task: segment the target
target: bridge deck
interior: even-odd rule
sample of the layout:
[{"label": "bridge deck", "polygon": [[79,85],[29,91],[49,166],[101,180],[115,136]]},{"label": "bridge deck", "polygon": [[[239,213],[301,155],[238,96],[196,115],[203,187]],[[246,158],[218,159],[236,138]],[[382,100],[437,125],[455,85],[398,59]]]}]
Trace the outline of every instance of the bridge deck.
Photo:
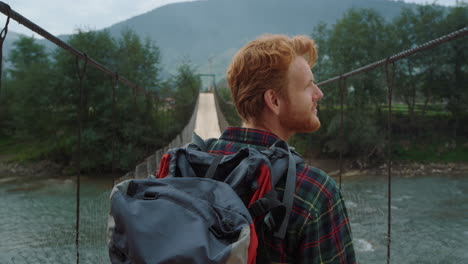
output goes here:
[{"label": "bridge deck", "polygon": [[218,121],[215,105],[214,99],[214,95],[211,93],[201,93],[199,99],[198,110],[197,114],[195,127],[195,131],[198,135],[204,139],[211,138],[218,138],[221,134]]}]

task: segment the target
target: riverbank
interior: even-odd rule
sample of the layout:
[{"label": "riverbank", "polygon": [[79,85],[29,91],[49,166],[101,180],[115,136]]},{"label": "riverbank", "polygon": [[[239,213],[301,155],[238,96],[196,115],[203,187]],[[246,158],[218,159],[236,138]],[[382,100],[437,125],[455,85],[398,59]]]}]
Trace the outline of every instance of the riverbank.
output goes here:
[{"label": "riverbank", "polygon": [[11,161],[7,159],[0,159],[0,175],[19,176],[28,176],[35,175],[39,177],[42,176],[52,176],[50,177],[59,176],[71,176],[65,172],[65,168],[57,164],[47,160],[35,162],[17,162]]},{"label": "riverbank", "polygon": [[[73,176],[70,169],[50,161],[45,160],[36,162],[18,162],[12,161],[4,156],[0,156],[0,176],[7,177],[17,177],[26,176],[60,178],[67,178]],[[468,162],[435,163],[402,161],[394,161],[392,164],[392,175],[403,177],[413,177],[433,175],[451,175],[468,176]],[[354,169],[349,162],[344,161],[343,166],[343,177],[350,178],[368,175],[388,175],[387,163],[375,167],[360,169]],[[339,177],[340,164],[339,160],[327,159],[307,159],[307,163],[322,170],[334,178]],[[106,172],[105,176],[113,177]],[[114,175],[120,178],[123,174]]]},{"label": "riverbank", "polygon": [[[0,155],[0,184],[10,182],[10,181],[15,182],[20,181],[20,179],[42,178],[62,180],[69,180],[75,178],[76,174],[72,168],[58,164],[48,160],[23,162],[19,162],[9,159],[4,155]],[[82,173],[82,178],[92,178],[96,179],[101,178],[106,180],[120,177],[125,173],[119,172],[114,175],[111,173],[101,173],[93,172],[91,173]]]},{"label": "riverbank", "polygon": [[[407,177],[405,178],[433,175],[441,175],[468,176],[468,162],[425,162],[403,161],[393,161],[391,171],[393,176]],[[369,175],[373,176],[382,175],[388,175],[388,168],[386,163],[376,166],[368,168],[358,169],[353,168],[350,162],[344,161],[343,164],[343,171],[342,176],[348,178]],[[322,170],[332,177],[335,178],[339,177],[340,169],[340,164],[339,160],[329,159],[308,159],[307,161],[311,166],[316,167]]]}]

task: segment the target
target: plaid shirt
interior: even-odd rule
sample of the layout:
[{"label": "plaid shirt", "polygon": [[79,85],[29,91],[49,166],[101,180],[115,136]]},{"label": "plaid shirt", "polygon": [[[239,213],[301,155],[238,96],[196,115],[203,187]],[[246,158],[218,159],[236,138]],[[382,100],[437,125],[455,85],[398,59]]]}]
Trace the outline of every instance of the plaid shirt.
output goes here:
[{"label": "plaid shirt", "polygon": [[[340,191],[334,180],[322,171],[302,163],[297,165],[297,173],[295,199],[290,217],[286,236],[284,240],[273,237],[272,234],[265,234],[265,243],[269,250],[270,259],[275,263],[356,263],[349,221],[344,201]],[[236,127],[229,127],[219,139],[210,145],[209,152],[214,154],[227,155],[235,153],[243,147],[250,146],[260,150],[266,149],[280,139],[274,134],[259,130]],[[285,181],[281,180],[275,188],[281,198],[283,194]]]}]

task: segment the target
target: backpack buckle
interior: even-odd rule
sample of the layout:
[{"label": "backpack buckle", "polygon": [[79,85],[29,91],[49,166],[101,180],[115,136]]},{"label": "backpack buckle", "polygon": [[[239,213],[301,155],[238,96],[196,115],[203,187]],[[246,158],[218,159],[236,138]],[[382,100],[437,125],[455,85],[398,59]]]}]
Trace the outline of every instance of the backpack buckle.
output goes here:
[{"label": "backpack buckle", "polygon": [[249,210],[251,214],[252,218],[254,218],[254,219],[264,214],[267,210],[268,209],[264,207],[261,199],[253,203]]},{"label": "backpack buckle", "polygon": [[146,200],[154,200],[158,199],[160,195],[159,194],[159,193],[151,191],[148,191],[144,193],[144,195],[143,199]]},{"label": "backpack buckle", "polygon": [[276,221],[275,223],[274,217],[273,217],[271,212],[269,212],[264,218],[264,222],[267,227],[270,231],[272,231],[274,230],[276,226]]}]

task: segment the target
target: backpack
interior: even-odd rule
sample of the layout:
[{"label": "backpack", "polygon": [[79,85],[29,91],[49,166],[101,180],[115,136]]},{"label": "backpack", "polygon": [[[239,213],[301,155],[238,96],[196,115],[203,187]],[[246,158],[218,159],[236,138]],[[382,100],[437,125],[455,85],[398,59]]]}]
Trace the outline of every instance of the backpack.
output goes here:
[{"label": "backpack", "polygon": [[[215,139],[204,141],[194,133],[193,142],[183,147],[170,149],[163,157],[156,177],[127,180],[115,185],[110,196],[111,207],[108,225],[108,247],[111,263],[149,263],[153,264],[174,263],[244,263],[249,264],[270,262],[263,240],[264,232],[274,232],[274,236],[284,239],[293,201],[296,173],[296,163],[304,162],[301,157],[283,141],[278,141],[267,150],[259,151],[251,147],[246,147],[234,154],[222,156],[207,153],[207,148]],[[274,187],[283,175],[287,175],[284,194],[280,202]]]}]

